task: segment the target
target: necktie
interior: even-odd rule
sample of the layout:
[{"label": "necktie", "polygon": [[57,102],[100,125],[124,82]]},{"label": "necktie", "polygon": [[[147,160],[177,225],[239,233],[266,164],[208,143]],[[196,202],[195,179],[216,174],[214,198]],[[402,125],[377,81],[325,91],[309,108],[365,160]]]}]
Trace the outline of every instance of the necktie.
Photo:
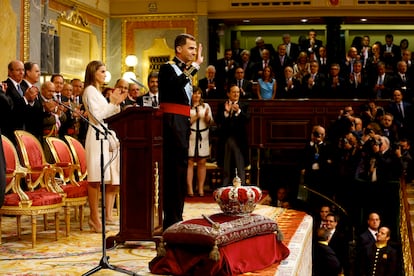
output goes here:
[{"label": "necktie", "polygon": [[282,56],[280,56],[280,62],[283,67],[283,65],[284,57]]},{"label": "necktie", "polygon": [[403,119],[404,117],[404,113],[402,105],[402,103],[399,103],[397,104],[399,112],[401,115]]},{"label": "necktie", "polygon": [[157,98],[154,94],[152,104],[153,107],[157,107],[158,105]]},{"label": "necktie", "polygon": [[24,94],[22,89],[20,85],[21,84],[17,84],[17,88],[19,95],[23,97],[23,93]]},{"label": "necktie", "polygon": [[403,82],[407,81],[406,80],[405,74],[401,76],[403,77],[402,78]]}]

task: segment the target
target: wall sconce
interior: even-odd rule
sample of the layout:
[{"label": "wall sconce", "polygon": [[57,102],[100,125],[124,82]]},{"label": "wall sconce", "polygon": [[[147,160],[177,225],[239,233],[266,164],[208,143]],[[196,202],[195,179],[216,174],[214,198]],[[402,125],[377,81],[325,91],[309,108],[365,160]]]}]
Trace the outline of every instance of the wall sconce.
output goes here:
[{"label": "wall sconce", "polygon": [[130,83],[134,81],[131,80],[131,78],[135,80],[136,80],[135,67],[138,63],[138,60],[136,56],[134,55],[128,55],[125,59],[125,63],[128,67],[128,71],[124,72],[122,78],[126,80]]},{"label": "wall sconce", "polygon": [[105,72],[106,74],[105,78],[104,83],[107,84],[111,81],[112,76],[110,72],[111,71],[107,71]]}]

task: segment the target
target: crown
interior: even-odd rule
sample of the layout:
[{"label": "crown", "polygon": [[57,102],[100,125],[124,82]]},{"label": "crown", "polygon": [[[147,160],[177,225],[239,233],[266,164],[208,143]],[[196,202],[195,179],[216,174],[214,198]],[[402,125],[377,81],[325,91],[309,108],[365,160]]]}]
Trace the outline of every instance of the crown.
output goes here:
[{"label": "crown", "polygon": [[236,175],[233,180],[233,185],[216,189],[213,194],[215,200],[219,205],[222,212],[228,215],[246,215],[252,213],[255,208],[257,203],[262,197],[262,193],[261,189],[255,186],[242,186],[241,179],[238,177],[236,169]]}]

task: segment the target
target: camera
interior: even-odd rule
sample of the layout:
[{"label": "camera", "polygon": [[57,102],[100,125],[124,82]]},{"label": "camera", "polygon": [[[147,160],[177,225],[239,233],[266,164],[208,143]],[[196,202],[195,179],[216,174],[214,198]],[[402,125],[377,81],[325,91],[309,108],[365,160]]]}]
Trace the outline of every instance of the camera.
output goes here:
[{"label": "camera", "polygon": [[374,130],[369,128],[365,128],[364,133],[366,135],[368,135],[374,133]]},{"label": "camera", "polygon": [[320,138],[322,136],[319,132],[315,131],[311,134],[316,138]]}]

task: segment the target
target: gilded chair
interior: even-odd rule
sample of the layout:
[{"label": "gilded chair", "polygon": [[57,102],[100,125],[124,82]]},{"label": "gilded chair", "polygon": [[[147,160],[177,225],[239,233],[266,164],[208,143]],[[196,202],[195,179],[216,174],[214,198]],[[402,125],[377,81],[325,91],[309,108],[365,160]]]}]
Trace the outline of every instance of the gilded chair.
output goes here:
[{"label": "gilded chair", "polygon": [[[77,181],[75,175],[75,171],[79,169],[79,165],[75,164],[73,160],[72,154],[67,144],[61,139],[54,137],[47,137],[46,141],[50,149],[52,155],[55,161],[55,166],[62,168],[59,172],[60,177],[63,181],[63,185],[61,187],[66,195],[64,203],[66,230],[66,235],[68,236],[70,232],[70,207],[78,207],[79,211],[80,230],[83,231],[84,206],[86,205],[88,198],[87,181]],[[77,217],[75,211],[75,218]]]},{"label": "gilded chair", "polygon": [[32,248],[36,247],[37,227],[37,215],[44,215],[44,227],[47,231],[47,214],[54,214],[55,230],[55,240],[58,240],[59,226],[59,212],[63,204],[63,199],[60,194],[50,191],[45,188],[41,187],[40,182],[36,180],[37,185],[31,184],[30,190],[24,191],[21,186],[21,181],[27,177],[31,178],[30,171],[20,165],[19,158],[15,147],[9,139],[1,135],[6,163],[6,192],[4,205],[0,209],[0,245],[1,243],[1,221],[2,215],[9,215],[16,216],[17,222],[17,235],[19,239],[21,236],[21,216],[26,215],[31,216],[32,236]]},{"label": "gilded chair", "polygon": [[[82,144],[76,139],[68,135],[65,135],[65,138],[68,143],[74,158],[75,164],[79,165],[79,169],[77,171],[79,180],[84,180],[87,176],[86,154],[86,153],[84,148]],[[119,191],[118,189],[116,197],[117,214],[119,217],[120,213],[120,196]]]}]

